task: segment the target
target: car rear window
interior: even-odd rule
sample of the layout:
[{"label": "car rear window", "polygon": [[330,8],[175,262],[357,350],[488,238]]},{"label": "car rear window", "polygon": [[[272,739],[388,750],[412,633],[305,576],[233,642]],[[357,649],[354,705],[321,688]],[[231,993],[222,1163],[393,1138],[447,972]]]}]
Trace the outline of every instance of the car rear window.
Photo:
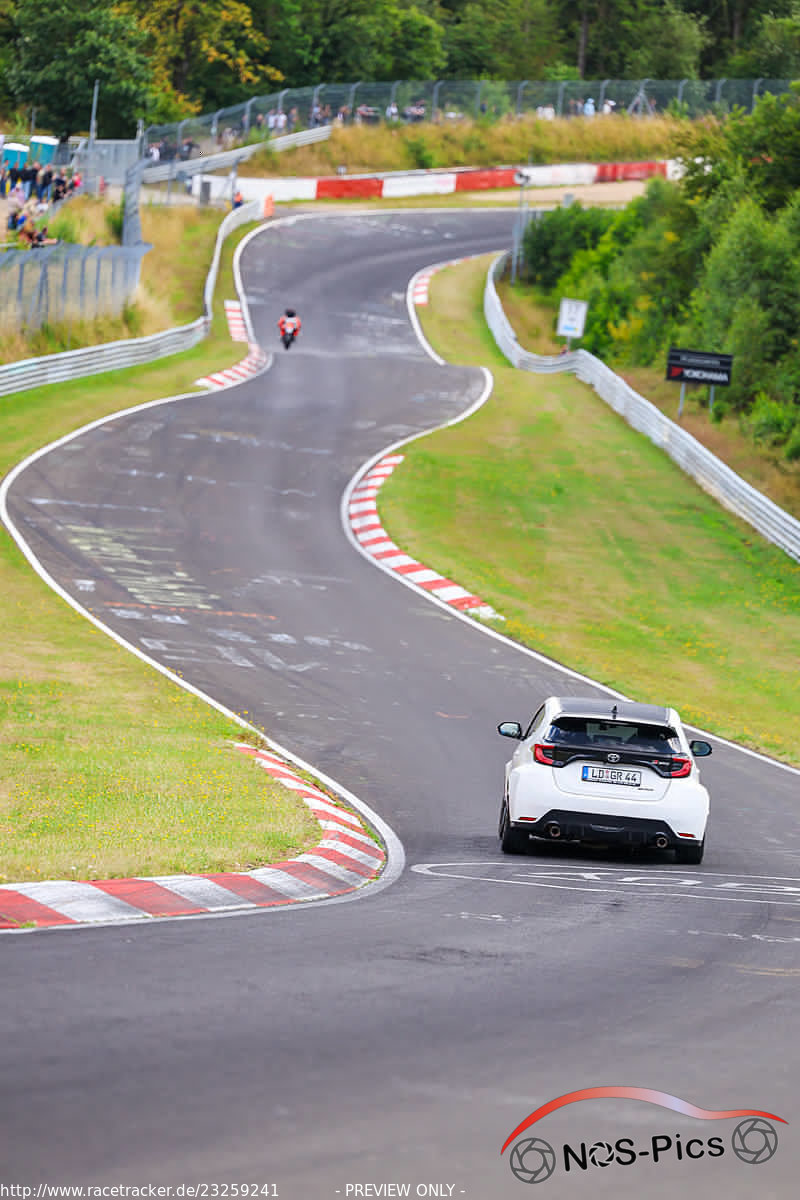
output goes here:
[{"label": "car rear window", "polygon": [[558,745],[574,745],[604,748],[620,748],[660,754],[676,754],[682,751],[676,731],[670,727],[622,721],[605,721],[597,719],[562,717],[551,725],[546,738],[547,743]]}]

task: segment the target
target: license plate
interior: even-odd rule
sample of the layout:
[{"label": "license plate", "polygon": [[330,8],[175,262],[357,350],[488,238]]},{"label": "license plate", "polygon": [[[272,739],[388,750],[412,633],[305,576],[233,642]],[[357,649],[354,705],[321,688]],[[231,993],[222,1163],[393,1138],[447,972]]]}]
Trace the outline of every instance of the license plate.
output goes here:
[{"label": "license plate", "polygon": [[584,781],[620,785],[638,788],[641,784],[641,771],[622,768],[588,765],[583,765],[581,777]]}]

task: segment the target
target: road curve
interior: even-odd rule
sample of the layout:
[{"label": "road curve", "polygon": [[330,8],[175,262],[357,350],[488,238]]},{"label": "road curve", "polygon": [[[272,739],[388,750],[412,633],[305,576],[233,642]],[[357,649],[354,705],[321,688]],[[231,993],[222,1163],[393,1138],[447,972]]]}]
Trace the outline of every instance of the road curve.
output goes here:
[{"label": "road curve", "polygon": [[[112,627],[324,771],[378,810],[403,840],[410,867],[395,885],[357,902],[238,918],[37,935],[2,942],[2,1180],[21,1185],[258,1184],[287,1199],[392,1194],[363,1188],[407,1184],[410,1195],[524,1196],[501,1145],[538,1106],[575,1089],[619,1085],[661,1091],[703,1109],[761,1109],[793,1121],[800,1093],[794,1059],[800,903],[797,775],[719,744],[703,773],[716,800],[707,861],[691,873],[657,857],[634,860],[562,852],[504,861],[495,834],[504,746],[493,730],[498,719],[525,718],[542,694],[586,692],[588,686],[405,589],[353,550],[340,524],[341,493],[359,465],[402,437],[456,416],[481,393],[481,372],[432,363],[415,338],[405,311],[406,281],[425,264],[509,244],[510,213],[407,213],[306,219],[253,239],[241,265],[256,332],[269,349],[278,312],[291,301],[304,316],[304,339],[262,377],[231,392],[193,398],[107,423],[32,464],[9,489],[8,510],[48,569],[68,592],[91,579],[91,606]],[[556,1150],[548,1195],[752,1197],[795,1195],[796,1152],[783,1130],[775,1157],[748,1163],[732,1118],[710,1122],[633,1099],[589,1100],[555,1111],[532,1130]],[[562,1150],[627,1139],[636,1147],[635,1162],[605,1161],[602,1149],[580,1167]]]}]

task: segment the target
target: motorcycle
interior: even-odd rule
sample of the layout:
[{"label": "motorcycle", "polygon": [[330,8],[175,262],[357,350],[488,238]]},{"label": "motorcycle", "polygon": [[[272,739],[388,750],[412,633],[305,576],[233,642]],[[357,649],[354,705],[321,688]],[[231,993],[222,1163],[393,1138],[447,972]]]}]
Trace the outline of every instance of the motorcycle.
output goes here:
[{"label": "motorcycle", "polygon": [[296,338],[297,334],[297,330],[292,330],[290,331],[286,331],[281,334],[281,340],[286,350],[289,349]]}]

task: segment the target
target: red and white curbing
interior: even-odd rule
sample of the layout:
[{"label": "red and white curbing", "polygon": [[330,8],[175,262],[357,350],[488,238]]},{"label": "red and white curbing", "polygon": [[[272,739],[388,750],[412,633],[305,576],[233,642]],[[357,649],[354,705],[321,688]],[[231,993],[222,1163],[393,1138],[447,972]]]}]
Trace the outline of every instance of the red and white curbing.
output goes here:
[{"label": "red and white curbing", "polygon": [[429,287],[432,277],[439,271],[446,267],[457,266],[481,255],[472,255],[450,260],[444,263],[434,265],[418,273],[413,279],[412,294],[412,299],[415,306],[425,305],[429,304]]},{"label": "red and white curbing", "polygon": [[238,300],[225,300],[224,303],[225,312],[231,337],[233,341],[248,342],[249,340],[246,325],[241,304]]},{"label": "red and white curbing", "polygon": [[504,619],[479,597],[403,552],[391,539],[383,527],[377,509],[377,494],[382,484],[403,460],[404,455],[394,454],[383,457],[359,479],[350,496],[348,516],[352,533],[364,551],[385,569],[389,570],[448,605],[470,615],[486,619]]},{"label": "red and white curbing", "polygon": [[[423,195],[448,195],[460,192],[516,188],[517,166],[490,168],[471,168],[327,177],[286,177],[264,178],[244,177],[239,180],[239,187],[246,200],[263,201],[268,195],[274,203],[328,199],[395,199]],[[524,167],[531,187],[591,185],[597,183],[647,179],[657,175],[674,179],[680,172],[680,163],[671,159],[632,162],[545,164]],[[210,175],[202,177],[211,186],[213,198],[223,197],[230,188],[229,180]],[[196,187],[201,185],[201,176],[196,175]]]},{"label": "red and white curbing", "polygon": [[250,343],[248,356],[239,363],[233,366],[197,380],[195,384],[213,390],[218,390],[234,386],[253,378],[261,373],[269,363],[270,357],[257,343]]},{"label": "red and white curbing", "polygon": [[383,849],[370,835],[359,816],[301,778],[278,755],[242,744],[237,747],[281,784],[298,793],[318,821],[324,835],[315,848],[294,858],[245,872],[225,872],[92,881],[48,881],[0,885],[0,932],[35,927],[57,927],[142,921],[167,917],[188,917],[269,908],[341,896],[364,886],[380,874],[387,858]]}]

